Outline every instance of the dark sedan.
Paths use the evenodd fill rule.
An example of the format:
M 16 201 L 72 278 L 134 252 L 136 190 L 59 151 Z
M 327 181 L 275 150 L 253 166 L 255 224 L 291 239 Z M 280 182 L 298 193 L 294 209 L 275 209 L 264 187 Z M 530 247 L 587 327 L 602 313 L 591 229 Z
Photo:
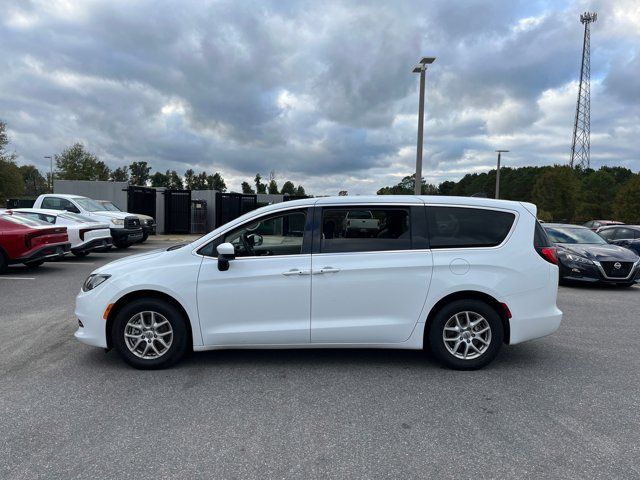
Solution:
M 640 266 L 640 257 L 630 250 L 619 246 L 609 244 L 605 239 L 585 227 L 572 225 L 558 224 L 544 224 L 544 228 L 552 242 L 556 243 L 561 281 L 576 281 L 610 283 L 626 286 L 632 286 L 638 277 Z
M 622 226 L 613 226 L 601 227 L 596 232 L 611 244 L 627 248 L 634 251 L 636 254 L 640 255 L 640 226 L 636 225 L 626 225 Z

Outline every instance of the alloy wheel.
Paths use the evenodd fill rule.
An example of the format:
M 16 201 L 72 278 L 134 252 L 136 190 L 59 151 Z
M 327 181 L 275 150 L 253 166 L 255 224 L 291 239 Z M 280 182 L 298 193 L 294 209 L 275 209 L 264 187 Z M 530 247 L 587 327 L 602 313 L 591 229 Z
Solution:
M 444 326 L 442 337 L 448 352 L 457 358 L 465 360 L 469 360 L 477 358 L 484 354 L 491 343 L 492 335 L 491 328 L 488 321 L 481 315 L 475 312 L 469 311 L 463 311 L 455 314 L 448 319 Z
M 142 311 L 131 317 L 127 323 L 124 330 L 124 337 L 125 343 L 130 352 L 140 358 L 147 360 L 156 359 L 164 355 L 171 347 L 173 340 L 173 329 L 168 319 L 163 315 L 157 312 L 151 311 Z

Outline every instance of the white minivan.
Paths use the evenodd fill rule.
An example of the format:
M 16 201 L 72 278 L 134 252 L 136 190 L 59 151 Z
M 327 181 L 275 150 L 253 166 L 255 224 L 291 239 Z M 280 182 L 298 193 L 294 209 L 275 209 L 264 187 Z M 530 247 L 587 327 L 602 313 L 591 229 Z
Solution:
M 129 365 L 146 369 L 166 367 L 180 359 L 189 350 L 240 348 L 387 348 L 428 350 L 439 360 L 453 369 L 480 369 L 496 357 L 503 343 L 514 344 L 547 335 L 558 329 L 563 314 L 556 306 L 558 271 L 556 253 L 536 219 L 536 208 L 533 204 L 477 198 L 426 196 L 378 196 L 364 197 L 311 198 L 266 206 L 248 213 L 189 244 L 128 257 L 98 268 L 87 278 L 77 298 L 76 313 L 80 325 L 74 336 L 84 343 L 109 349 L 115 348 Z M 346 230 L 345 219 L 365 210 L 378 222 L 377 232 Z

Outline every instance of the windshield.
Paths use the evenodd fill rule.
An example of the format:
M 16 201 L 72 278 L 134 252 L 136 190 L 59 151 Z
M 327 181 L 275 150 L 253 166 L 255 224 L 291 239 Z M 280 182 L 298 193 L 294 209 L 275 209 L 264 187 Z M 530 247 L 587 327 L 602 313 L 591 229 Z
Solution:
M 100 203 L 104 208 L 105 210 L 112 211 L 121 211 L 120 209 L 111 202 L 107 202 L 101 202 Z
M 554 243 L 573 244 L 608 244 L 605 240 L 594 232 L 586 228 L 558 227 L 544 227 L 548 235 Z
M 73 200 L 81 206 L 85 210 L 92 212 L 103 211 L 108 210 L 104 206 L 97 202 L 91 199 L 85 198 L 74 198 Z
M 93 223 L 96 221 L 95 220 L 85 216 L 71 212 L 67 212 L 59 214 L 59 218 L 60 217 L 72 220 L 77 222 L 84 223 Z

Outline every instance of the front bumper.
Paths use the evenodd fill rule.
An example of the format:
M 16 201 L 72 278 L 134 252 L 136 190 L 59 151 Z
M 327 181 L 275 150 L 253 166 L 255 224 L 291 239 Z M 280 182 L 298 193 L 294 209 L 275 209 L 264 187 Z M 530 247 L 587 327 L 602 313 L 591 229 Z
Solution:
M 32 262 L 42 260 L 48 260 L 62 257 L 70 252 L 71 243 L 60 243 L 58 244 L 51 244 L 42 246 L 29 252 L 25 255 L 10 261 L 9 264 Z
M 111 228 L 110 231 L 114 243 L 126 243 L 131 244 L 135 243 L 139 241 L 143 238 L 143 231 L 142 226 L 134 229 L 118 228 Z
M 560 272 L 560 278 L 569 281 L 575 281 L 589 283 L 606 283 L 610 284 L 629 283 L 639 280 L 640 274 L 640 266 L 637 262 L 627 276 L 616 277 L 607 275 L 598 261 L 591 264 L 573 263 L 562 261 L 559 262 Z
M 89 241 L 79 245 L 71 249 L 72 253 L 77 253 L 88 252 L 96 250 L 105 250 L 112 247 L 112 241 L 111 236 L 107 238 L 99 238 L 93 239 Z
M 103 295 L 103 291 L 93 292 L 95 291 L 85 292 L 80 291 L 76 299 L 75 317 L 81 322 L 77 330 L 74 335 L 76 339 L 86 344 L 103 348 L 107 348 L 106 333 L 106 322 L 103 318 L 104 311 L 110 301 Z

